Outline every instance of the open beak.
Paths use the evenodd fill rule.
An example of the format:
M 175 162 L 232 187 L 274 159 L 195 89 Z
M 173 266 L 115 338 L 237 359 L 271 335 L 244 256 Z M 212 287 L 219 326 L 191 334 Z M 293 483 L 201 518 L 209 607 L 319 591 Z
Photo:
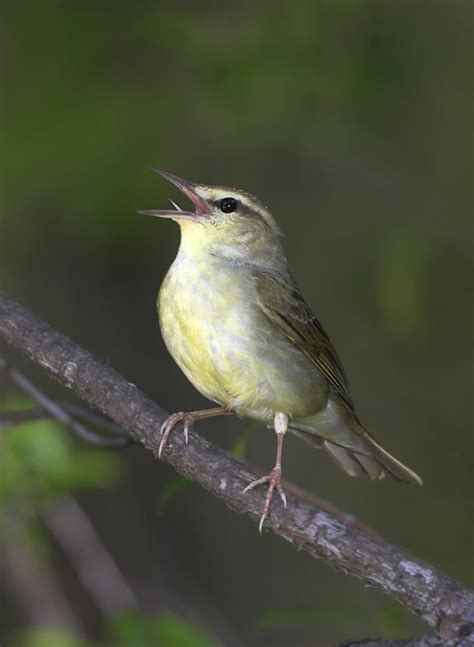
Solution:
M 205 200 L 194 191 L 195 184 L 185 180 L 167 172 L 154 168 L 152 170 L 166 179 L 176 186 L 179 190 L 191 200 L 195 208 L 195 212 L 185 211 L 181 210 L 173 201 L 172 203 L 176 210 L 143 210 L 137 212 L 141 214 L 150 216 L 177 219 L 187 219 L 198 220 L 202 218 L 206 218 L 210 216 L 210 210 Z

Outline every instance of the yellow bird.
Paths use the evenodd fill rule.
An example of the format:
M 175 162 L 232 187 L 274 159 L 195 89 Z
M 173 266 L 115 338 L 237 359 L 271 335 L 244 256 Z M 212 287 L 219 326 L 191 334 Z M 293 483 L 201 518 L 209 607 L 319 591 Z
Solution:
M 157 302 L 162 335 L 169 351 L 186 376 L 200 392 L 220 406 L 208 410 L 176 413 L 167 419 L 161 429 L 160 455 L 172 429 L 179 421 L 183 421 L 186 438 L 195 421 L 209 417 L 233 413 L 262 422 L 276 431 L 277 447 L 275 466 L 268 475 L 249 484 L 245 491 L 264 483 L 269 485 L 260 523 L 260 531 L 268 515 L 274 489 L 278 491 L 285 506 L 286 499 L 281 483 L 283 438 L 288 430 L 317 447 L 324 447 L 339 466 L 351 476 L 366 474 L 372 479 L 383 478 L 388 474 L 407 484 L 422 484 L 420 477 L 384 450 L 364 428 L 355 413 L 343 367 L 325 331 L 305 301 L 289 270 L 282 244 L 282 233 L 268 209 L 255 197 L 241 190 L 189 182 L 169 173 L 153 169 L 183 192 L 194 204 L 194 211 L 185 211 L 173 203 L 175 210 L 140 211 L 145 215 L 170 218 L 180 224 L 181 241 L 178 253 L 161 286 Z

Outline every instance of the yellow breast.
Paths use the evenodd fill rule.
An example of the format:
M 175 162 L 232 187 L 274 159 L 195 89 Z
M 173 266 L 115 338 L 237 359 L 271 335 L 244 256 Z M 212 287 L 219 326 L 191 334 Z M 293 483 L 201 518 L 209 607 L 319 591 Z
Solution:
M 277 410 L 293 415 L 306 415 L 314 410 L 316 394 L 321 392 L 320 376 L 311 364 L 267 318 L 253 299 L 253 286 L 252 277 L 209 257 L 201 258 L 178 254 L 163 283 L 158 296 L 158 308 L 163 338 L 173 358 L 196 388 L 207 397 L 244 415 L 269 422 Z

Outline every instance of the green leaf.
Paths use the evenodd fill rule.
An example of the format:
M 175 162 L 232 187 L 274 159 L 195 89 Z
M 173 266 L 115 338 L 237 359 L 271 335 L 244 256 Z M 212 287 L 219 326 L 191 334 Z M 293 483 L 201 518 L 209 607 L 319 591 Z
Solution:
M 152 617 L 133 612 L 128 612 L 117 617 L 112 621 L 111 630 L 113 647 L 149 647 L 154 644 L 163 647 L 217 647 L 218 643 L 198 626 L 172 614 L 164 614 Z
M 3 429 L 0 435 L 0 500 L 13 496 L 26 496 L 31 502 L 40 502 L 53 495 L 67 491 L 91 487 L 110 487 L 115 483 L 121 472 L 121 459 L 115 454 L 79 448 L 67 431 L 58 424 L 50 420 L 39 420 Z
M 91 643 L 85 642 L 69 634 L 57 630 L 40 628 L 42 629 L 31 629 L 19 632 L 14 637 L 10 647 L 92 647 Z

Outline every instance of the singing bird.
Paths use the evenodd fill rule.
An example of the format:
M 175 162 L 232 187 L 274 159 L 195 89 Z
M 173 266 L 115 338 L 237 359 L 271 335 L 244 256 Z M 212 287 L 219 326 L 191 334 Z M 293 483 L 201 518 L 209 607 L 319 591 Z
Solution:
M 363 426 L 356 415 L 342 364 L 326 332 L 307 304 L 289 270 L 283 247 L 281 230 L 268 209 L 256 197 L 237 189 L 190 182 L 158 169 L 152 169 L 174 185 L 194 204 L 194 211 L 185 211 L 173 202 L 174 210 L 151 210 L 139 212 L 146 215 L 174 219 L 181 228 L 181 240 L 178 253 L 160 288 L 157 302 L 161 331 L 169 352 L 190 381 L 205 396 L 220 406 L 206 410 L 176 413 L 170 416 L 161 427 L 160 455 L 174 426 L 183 420 L 186 439 L 195 421 L 210 417 L 235 413 L 240 416 L 259 421 L 275 430 L 277 442 L 275 466 L 268 475 L 249 484 L 244 491 L 269 483 L 260 523 L 260 532 L 269 512 L 273 493 L 276 488 L 286 508 L 286 497 L 281 483 L 283 438 L 288 430 L 318 448 L 325 448 L 338 465 L 350 476 L 366 474 L 372 479 L 382 479 L 387 474 L 407 484 L 422 484 L 421 478 L 382 448 Z

